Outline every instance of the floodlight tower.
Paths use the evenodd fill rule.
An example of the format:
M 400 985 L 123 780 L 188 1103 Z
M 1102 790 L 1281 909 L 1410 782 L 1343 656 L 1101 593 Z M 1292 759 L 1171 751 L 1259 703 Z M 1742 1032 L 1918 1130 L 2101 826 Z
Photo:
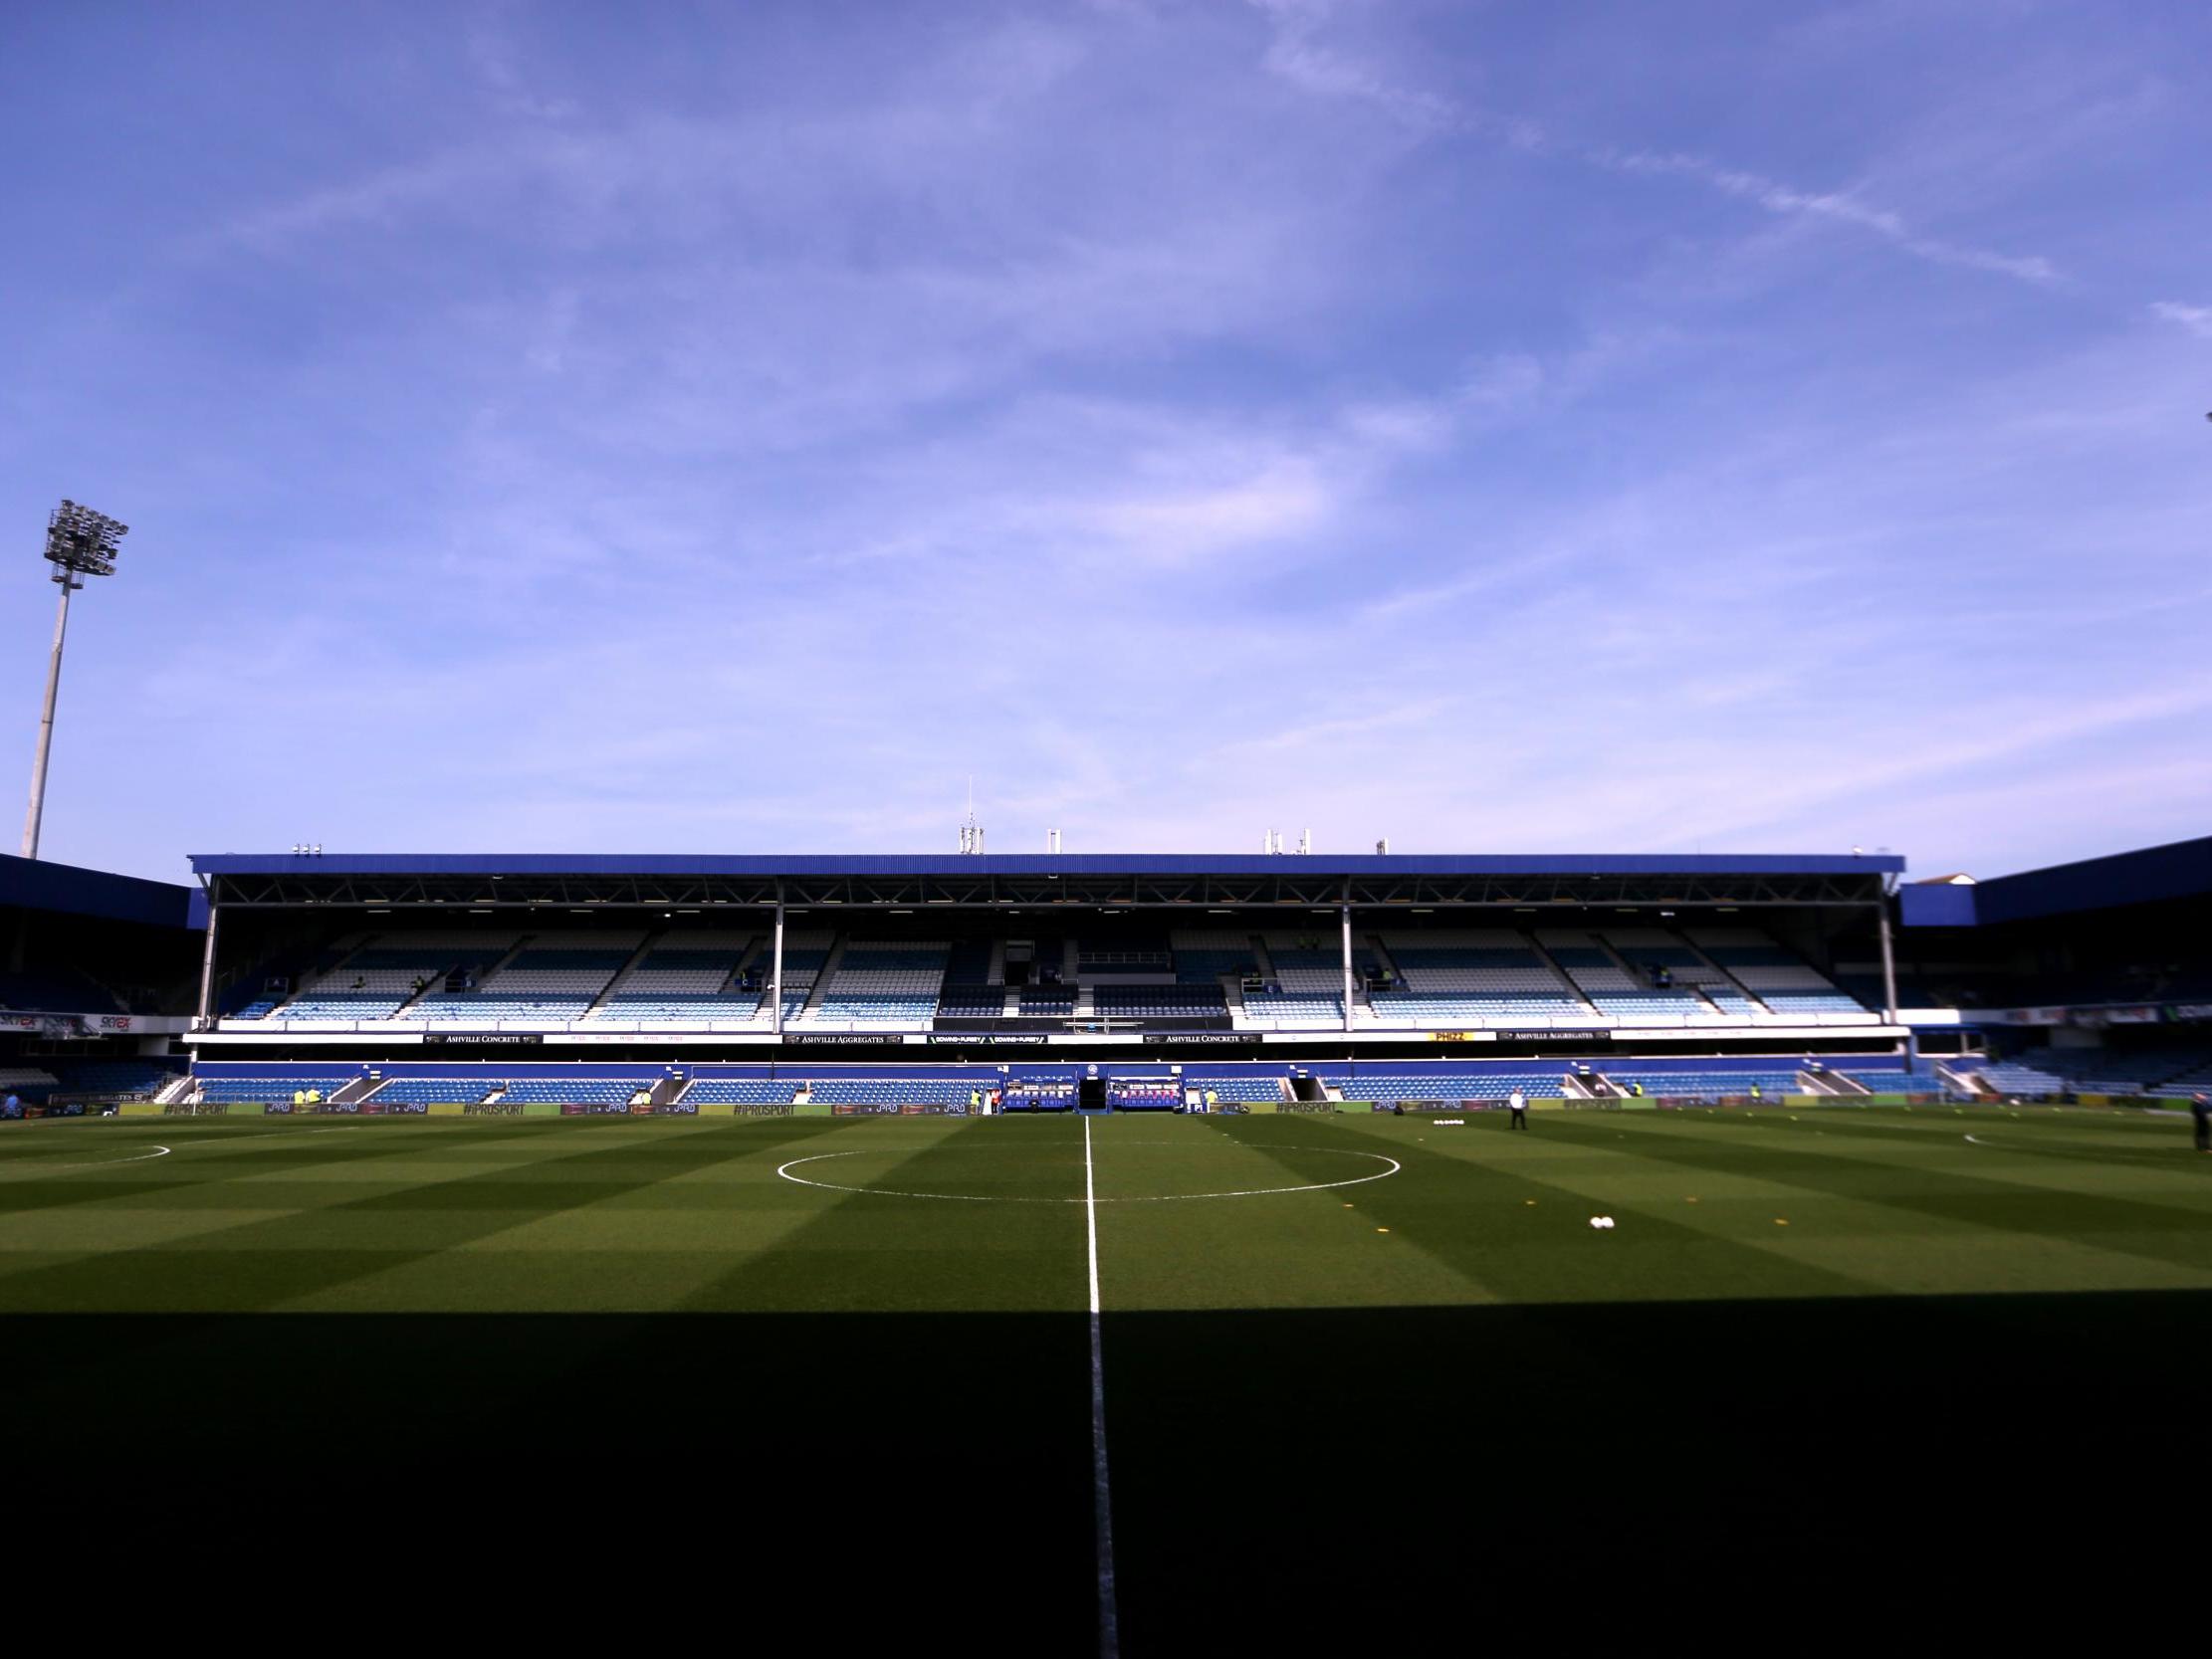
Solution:
M 85 585 L 83 577 L 112 575 L 120 539 L 127 531 L 127 525 L 65 498 L 49 518 L 44 556 L 54 566 L 51 579 L 60 585 L 61 593 L 22 847 L 22 857 L 35 860 L 38 853 L 45 787 L 63 656 L 71 592 Z

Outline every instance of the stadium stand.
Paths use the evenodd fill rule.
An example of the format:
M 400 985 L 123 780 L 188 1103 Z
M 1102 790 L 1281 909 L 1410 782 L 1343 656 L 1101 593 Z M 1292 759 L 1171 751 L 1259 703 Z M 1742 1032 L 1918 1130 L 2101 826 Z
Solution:
M 1606 1066 L 1603 1075 L 1608 1082 L 1625 1091 L 1640 1085 L 1648 1099 L 1713 1099 L 1745 1097 L 1755 1085 L 1765 1096 L 1774 1097 L 1803 1092 L 1798 1070 L 1791 1068 L 1696 1071 L 1684 1069 L 1647 1070 L 1629 1066 Z
M 966 1078 L 941 1078 L 899 1077 L 875 1079 L 827 1079 L 811 1083 L 807 1090 L 810 1100 L 831 1104 L 916 1105 L 967 1105 L 971 1094 L 993 1087 L 996 1079 L 981 1074 Z
M 845 945 L 816 1004 L 802 1010 L 791 1023 L 837 1027 L 927 1028 L 935 1013 L 947 972 L 950 944 L 946 941 L 904 941 L 851 939 Z
M 1341 1030 L 1344 1022 L 1342 999 L 1335 996 L 1296 995 L 1284 992 L 1246 990 L 1234 1022 L 1241 1027 L 1267 1029 L 1307 1027 Z
M 681 1094 L 680 1099 L 684 1104 L 696 1106 L 721 1105 L 757 1106 L 789 1104 L 797 1093 L 798 1085 L 790 1081 L 718 1078 L 695 1078 Z
M 1776 1014 L 1867 1016 L 1870 1011 L 1801 959 L 1755 931 L 1736 929 L 1690 929 L 1686 936 L 1710 959 Z
M 1849 1077 L 1872 1093 L 1880 1095 L 1917 1095 L 1942 1096 L 1952 1092 L 1941 1077 L 1931 1069 L 1916 1070 L 1901 1068 L 1863 1069 L 1854 1067 L 1841 1069 L 1841 1075 Z
M 34 1011 L 85 1012 L 124 1011 L 124 1001 L 87 972 L 54 966 L 46 969 L 0 972 L 0 1008 Z
M 1120 1019 L 1158 1019 L 1180 1021 L 1211 1019 L 1226 1024 L 1228 1008 L 1219 986 L 1191 984 L 1147 984 L 1123 986 L 1103 985 L 1093 988 L 1093 1009 L 1099 1016 Z
M 172 1060 L 56 1061 L 53 1068 L 57 1076 L 56 1092 L 72 1095 L 100 1095 L 118 1100 L 149 1097 L 180 1074 L 185 1064 L 182 1059 Z
M 1170 936 L 1175 962 L 1175 973 L 1179 982 L 1195 984 L 1217 984 L 1225 974 L 1240 979 L 1258 971 L 1250 934 L 1224 930 L 1175 930 Z
M 1174 971 L 1174 960 L 1169 939 L 1164 935 L 1130 933 L 1118 933 L 1108 936 L 1079 936 L 1076 940 L 1076 966 L 1078 975 L 1086 979 L 1099 974 L 1164 974 Z
M 995 953 L 993 941 L 972 939 L 955 941 L 947 956 L 946 989 L 962 988 L 974 990 L 986 988 L 993 984 L 992 972 Z
M 430 1023 L 488 1024 L 508 1020 L 559 1025 L 581 1018 L 643 942 L 642 932 L 592 933 L 546 933 L 533 935 L 494 966 L 484 970 L 474 987 L 456 991 L 439 984 L 426 991 L 410 1012 Z
M 982 1019 L 1002 1017 L 1007 995 L 1003 987 L 980 983 L 948 983 L 940 995 L 936 1012 L 939 1018 Z
M 1284 1098 L 1284 1079 L 1280 1076 L 1263 1076 L 1236 1075 L 1224 1076 L 1186 1076 L 1186 1084 L 1203 1092 L 1212 1091 L 1220 1102 L 1248 1104 L 1276 1102 Z
M 484 1100 L 491 1092 L 485 1081 L 454 1078 L 403 1078 L 386 1080 L 364 1099 L 374 1104 L 473 1104 Z
M 549 1080 L 525 1079 L 505 1083 L 502 1101 L 523 1104 L 599 1105 L 626 1105 L 639 1093 L 641 1085 L 634 1081 L 577 1078 L 573 1080 Z
M 277 1019 L 339 1022 L 389 1019 L 422 990 L 441 985 L 453 973 L 483 973 L 508 954 L 520 935 L 489 936 L 480 933 L 422 931 L 379 934 L 362 947 L 344 952 L 338 960 L 293 996 L 263 1016 Z
M 2212 1056 L 2207 1050 L 2156 1048 L 2116 1050 L 2101 1047 L 2068 1048 L 2054 1046 L 2035 1050 L 2018 1057 L 2021 1063 L 2054 1078 L 2066 1092 L 2116 1095 L 2148 1093 L 2163 1089 L 2189 1087 L 2182 1081 L 2206 1067 Z
M 1008 988 L 1016 1018 L 1286 1031 L 1344 1029 L 1342 942 L 1332 931 L 1182 929 L 1157 934 L 1134 929 L 1055 938 L 907 939 L 792 931 L 785 939 L 783 1021 L 797 1031 L 927 1031 L 935 1021 L 975 1022 L 1006 1018 Z M 1373 1030 L 1605 1024 L 1669 1026 L 1868 1022 L 1876 1017 L 1824 975 L 1754 929 L 1699 930 L 1694 939 L 1663 929 L 1421 928 L 1353 933 L 1353 1027 Z M 239 1016 L 286 1022 L 546 1028 L 757 1029 L 771 1022 L 769 941 L 758 931 L 672 928 L 649 933 L 600 930 L 542 933 L 422 930 L 351 935 L 289 1002 L 245 1002 Z M 1012 961 L 1010 988 L 995 974 Z
M 626 973 L 612 980 L 585 1018 L 589 1022 L 713 1028 L 720 1022 L 751 1021 L 761 1008 L 762 991 L 738 987 L 736 973 L 758 941 L 751 932 L 722 933 L 700 930 L 673 936 L 681 942 L 655 941 Z
M 345 1070 L 287 1071 L 281 1074 L 203 1079 L 199 1087 L 199 1099 L 214 1104 L 290 1104 L 296 1092 L 319 1090 L 326 1098 L 357 1079 L 361 1073 L 357 1067 Z
M 1267 934 L 1264 938 L 1272 965 L 1271 980 L 1285 993 L 1342 996 L 1343 960 L 1341 945 L 1323 948 Z M 1355 945 L 1353 967 L 1356 982 L 1362 983 L 1380 967 L 1371 946 Z
M 1588 1015 L 1593 1009 L 1522 933 L 1507 930 L 1438 930 L 1421 933 L 1385 933 L 1381 940 L 1398 968 L 1403 987 L 1371 998 L 1378 1024 L 1389 1026 L 1448 1025 L 1504 1018 L 1550 1019 Z
M 1479 1073 L 1362 1072 L 1329 1080 L 1344 1100 L 1387 1104 L 1405 1101 L 1504 1101 L 1518 1088 L 1529 1099 L 1559 1099 L 1565 1095 L 1562 1071 L 1555 1069 L 1520 1071 L 1486 1071 Z
M 2004 1095 L 2032 1098 L 2050 1096 L 2068 1092 L 2068 1084 L 2057 1075 L 2019 1063 L 1999 1061 L 1963 1067 L 1977 1075 L 1993 1089 Z

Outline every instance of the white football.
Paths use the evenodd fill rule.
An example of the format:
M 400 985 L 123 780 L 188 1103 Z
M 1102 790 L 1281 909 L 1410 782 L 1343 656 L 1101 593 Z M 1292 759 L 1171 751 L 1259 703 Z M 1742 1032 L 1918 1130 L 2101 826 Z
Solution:
M 1594 1229 L 1603 1229 L 1606 1224 L 1606 1218 L 1599 1216 L 1593 1216 L 1590 1221 L 1590 1226 Z

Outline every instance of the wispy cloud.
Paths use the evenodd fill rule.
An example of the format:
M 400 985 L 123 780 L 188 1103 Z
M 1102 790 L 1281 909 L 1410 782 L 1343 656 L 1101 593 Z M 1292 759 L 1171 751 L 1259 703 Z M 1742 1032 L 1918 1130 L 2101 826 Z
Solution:
M 1270 4 L 838 10 L 779 0 L 638 29 L 493 0 L 414 33 L 400 54 L 365 14 L 325 9 L 292 33 L 141 9 L 142 46 L 107 54 L 117 96 L 177 143 L 92 130 L 52 161 L 30 98 L 0 99 L 13 197 L 72 259 L 20 267 L 0 308 L 0 490 L 29 514 L 66 489 L 134 523 L 126 567 L 78 614 L 49 821 L 57 854 L 173 875 L 181 845 L 869 848 L 946 842 L 972 770 L 997 845 L 1219 849 L 1310 824 L 1323 847 L 1898 846 L 1946 866 L 2100 851 L 2201 809 L 2203 579 L 2200 307 L 2172 253 L 2212 234 L 2187 184 L 2212 122 L 2164 66 L 2212 52 L 2212 21 L 2169 42 L 2043 8 L 1988 26 L 1967 8 L 1854 8 L 1849 29 L 1744 31 L 1738 12 Z M 0 705 L 39 696 L 48 599 L 0 586 Z M 140 732 L 181 785 L 146 813 Z
M 2155 302 L 2150 307 L 2151 313 L 2165 321 L 2176 324 L 2203 338 L 2212 339 L 2212 307 L 2194 306 L 2171 302 Z
M 1576 151 L 1592 163 L 1627 175 L 1687 178 L 1778 215 L 1800 215 L 1875 235 L 1912 256 L 1929 262 L 1987 272 L 2042 286 L 2060 280 L 2060 273 L 2050 260 L 2038 255 L 2018 256 L 1957 243 L 1920 233 L 1895 211 L 1864 202 L 1848 192 L 1812 192 L 1696 156 L 1676 153 L 1625 152 L 1599 148 Z
M 1582 141 L 1521 114 L 1478 107 L 1401 83 L 1366 59 L 1322 42 L 1324 31 L 1341 12 L 1330 0 L 1250 0 L 1272 23 L 1264 67 L 1282 81 L 1317 97 L 1356 101 L 1375 106 L 1423 133 L 1476 133 L 1527 153 L 1568 160 L 1627 176 L 1683 178 L 1775 214 L 1799 216 L 1876 236 L 1903 253 L 1934 264 L 1980 271 L 2042 286 L 2062 280 L 2056 264 L 2042 255 L 2010 253 L 1927 234 L 1893 209 L 1869 202 L 1850 191 L 1806 189 L 1693 154 L 1622 148 Z

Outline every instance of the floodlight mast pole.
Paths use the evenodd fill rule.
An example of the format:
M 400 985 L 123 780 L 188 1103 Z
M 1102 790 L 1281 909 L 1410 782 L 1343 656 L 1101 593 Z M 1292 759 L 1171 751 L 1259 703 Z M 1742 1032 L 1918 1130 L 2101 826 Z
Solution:
M 46 784 L 65 644 L 71 591 L 85 586 L 82 577 L 112 575 L 120 538 L 127 533 L 127 525 L 66 498 L 49 518 L 44 555 L 53 566 L 51 578 L 62 587 L 22 845 L 22 857 L 34 860 L 38 857 Z
M 55 578 L 62 588 L 47 680 L 21 854 L 26 860 L 37 860 L 42 823 L 44 798 L 66 638 L 70 594 L 78 585 L 65 567 L 56 567 Z

